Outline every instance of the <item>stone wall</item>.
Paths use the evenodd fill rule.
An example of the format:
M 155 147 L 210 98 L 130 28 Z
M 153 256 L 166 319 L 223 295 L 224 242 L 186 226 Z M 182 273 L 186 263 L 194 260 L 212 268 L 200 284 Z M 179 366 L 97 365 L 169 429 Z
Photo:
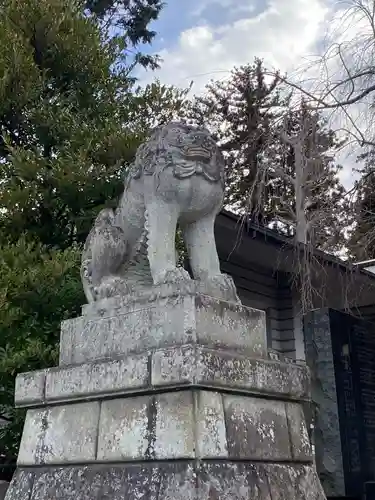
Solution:
M 316 467 L 326 495 L 334 497 L 345 496 L 345 486 L 339 420 L 334 364 L 332 348 L 329 309 L 320 309 L 311 312 L 305 316 L 304 321 L 306 360 L 311 372 L 312 386 L 311 391 L 315 417 L 315 429 L 314 434 L 316 461 Z

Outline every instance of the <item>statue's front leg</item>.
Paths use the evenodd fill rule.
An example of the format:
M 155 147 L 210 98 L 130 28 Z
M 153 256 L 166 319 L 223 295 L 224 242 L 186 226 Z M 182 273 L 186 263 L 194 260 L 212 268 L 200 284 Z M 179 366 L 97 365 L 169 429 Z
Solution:
M 148 237 L 148 258 L 152 277 L 154 284 L 181 282 L 181 281 L 190 280 L 190 276 L 183 268 L 177 267 L 175 241 L 177 224 L 179 212 L 179 206 L 175 203 L 166 203 L 159 199 L 146 203 L 146 226 Z
M 216 212 L 214 212 L 192 223 L 184 225 L 182 228 L 192 270 L 194 279 L 198 281 L 198 285 L 203 293 L 222 299 L 230 301 L 240 302 L 236 290 L 234 283 L 231 277 L 225 274 L 221 273 L 220 264 L 216 247 L 214 231 L 214 224 L 216 216 Z

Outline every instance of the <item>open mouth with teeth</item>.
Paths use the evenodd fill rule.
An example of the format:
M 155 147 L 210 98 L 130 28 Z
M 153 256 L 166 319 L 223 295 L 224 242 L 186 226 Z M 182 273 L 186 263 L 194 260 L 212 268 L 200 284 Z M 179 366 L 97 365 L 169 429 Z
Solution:
M 194 161 L 198 161 L 206 163 L 208 163 L 211 159 L 212 154 L 210 150 L 203 148 L 192 147 L 188 148 L 184 148 L 184 156 L 188 159 Z

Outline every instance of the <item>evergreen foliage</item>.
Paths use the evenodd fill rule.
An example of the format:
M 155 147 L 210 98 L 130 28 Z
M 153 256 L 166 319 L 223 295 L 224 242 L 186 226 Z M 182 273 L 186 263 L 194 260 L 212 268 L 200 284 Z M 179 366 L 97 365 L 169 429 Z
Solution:
M 295 208 L 296 193 L 294 183 L 296 176 L 294 150 L 282 138 L 283 133 L 297 133 L 302 120 L 309 118 L 308 114 L 314 115 L 302 104 L 298 107 L 291 105 L 291 95 L 287 95 L 278 74 L 271 79 L 261 60 L 256 59 L 254 63 L 234 70 L 228 80 L 213 82 L 207 86 L 205 94 L 196 98 L 188 110 L 187 116 L 189 120 L 208 127 L 220 143 L 226 159 L 227 181 L 226 206 L 260 224 L 271 228 L 287 236 L 294 237 L 296 231 Z M 343 229 L 346 223 L 346 209 L 343 196 L 344 189 L 339 180 L 340 166 L 334 161 L 334 155 L 342 145 L 322 117 L 318 116 L 317 130 L 314 134 L 314 166 L 308 176 L 310 183 L 305 209 L 307 220 L 324 208 L 324 218 L 321 211 L 314 224 L 314 246 L 331 251 L 335 250 L 344 244 Z M 313 153 L 309 145 L 312 138 L 312 132 L 306 139 L 303 149 L 307 159 Z
M 149 22 L 156 18 L 161 6 L 160 1 L 82 2 L 75 0 L 0 0 L 0 180 L 0 388 L 0 415 L 8 423 L 0 429 L 0 461 L 15 463 L 24 413 L 13 409 L 14 384 L 17 373 L 55 365 L 58 360 L 59 327 L 61 320 L 79 315 L 84 298 L 79 277 L 80 251 L 96 214 L 106 203 L 115 203 L 123 188 L 123 176 L 138 146 L 151 127 L 173 117 L 183 104 L 186 92 L 156 82 L 144 88 L 139 87 L 133 75 L 138 65 L 153 65 L 155 61 L 141 55 L 133 56 L 138 45 L 152 41 L 153 32 L 148 29 Z

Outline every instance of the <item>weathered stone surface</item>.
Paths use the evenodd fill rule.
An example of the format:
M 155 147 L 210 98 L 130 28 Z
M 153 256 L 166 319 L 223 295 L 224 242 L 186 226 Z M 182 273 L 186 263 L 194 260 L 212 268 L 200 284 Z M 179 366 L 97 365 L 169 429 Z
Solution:
M 255 463 L 195 462 L 188 462 L 109 465 L 71 466 L 63 468 L 57 467 L 22 471 L 18 470 L 17 474 L 24 474 L 25 478 L 32 483 L 35 475 L 32 495 L 16 497 L 15 492 L 20 490 L 11 486 L 8 493 L 9 499 L 26 500 L 144 500 L 326 500 L 313 467 Z
M 60 364 L 67 365 L 73 364 L 74 360 L 73 359 L 74 346 L 77 344 L 79 337 L 84 327 L 85 321 L 83 317 L 79 317 L 66 320 L 61 322 L 60 333 L 60 340 L 59 347 L 60 345 L 59 356 Z
M 154 486 L 154 492 L 151 492 L 151 499 L 159 500 L 163 499 L 168 500 L 198 500 L 197 491 L 197 472 L 193 464 L 175 464 L 175 467 L 161 467 L 159 471 L 160 477 L 159 483 Z M 154 468 L 154 475 L 158 476 Z
M 149 417 L 152 396 L 110 400 L 102 402 L 99 429 L 98 450 L 97 459 L 101 461 L 140 460 L 145 458 L 149 447 L 149 431 L 148 427 Z
M 98 363 L 88 363 L 78 366 L 61 369 L 54 369 L 47 372 L 46 381 L 45 397 L 46 401 L 64 400 L 84 396 L 110 394 L 123 391 L 127 391 L 148 386 L 148 355 L 129 356 L 123 359 Z
M 215 244 L 214 221 L 223 201 L 224 183 L 224 158 L 213 138 L 208 131 L 185 123 L 171 122 L 153 130 L 148 140 L 138 148 L 134 163 L 128 170 L 122 197 L 116 211 L 106 208 L 100 211 L 86 240 L 82 254 L 81 277 L 87 301 L 91 302 L 118 295 L 126 295 L 131 289 L 144 285 L 191 281 L 190 276 L 183 268 L 177 266 L 175 243 L 175 235 L 177 224 L 182 228 L 192 272 L 198 283 L 205 282 L 204 288 L 211 296 L 240 303 L 232 278 L 221 273 L 220 264 Z
M 196 475 L 194 464 L 176 463 L 133 465 L 129 464 L 116 466 L 110 465 L 69 467 L 35 471 L 35 479 L 32 496 L 26 500 L 125 500 L 198 500 L 197 494 Z M 31 471 L 25 474 L 34 475 Z M 24 500 L 23 496 L 18 500 Z
M 301 461 L 305 460 L 310 461 L 312 460 L 312 454 L 311 445 L 307 429 L 303 408 L 301 404 L 293 403 L 286 403 L 286 410 L 290 436 L 292 447 L 292 456 L 294 460 Z
M 317 474 L 313 466 L 295 466 L 275 464 L 268 464 L 264 466 L 269 483 L 272 496 L 272 500 L 327 500 Z
M 284 402 L 255 398 L 237 396 L 223 395 L 226 422 L 228 447 L 229 457 L 238 458 L 262 460 L 291 460 L 291 450 L 285 406 Z
M 156 350 L 152 357 L 152 369 L 151 378 L 153 386 L 159 386 L 189 383 L 194 384 L 200 384 L 240 389 L 246 392 L 264 393 L 272 395 L 282 395 L 297 399 L 309 399 L 309 371 L 305 365 L 262 359 L 255 359 L 237 354 L 224 352 L 197 346 L 188 345 Z
M 76 341 L 71 346 L 71 351 L 66 358 L 60 358 L 60 365 L 65 365 L 71 363 L 75 364 L 97 359 L 118 357 L 134 352 L 142 352 L 149 349 L 172 345 L 180 345 L 195 341 L 195 321 L 193 307 L 193 298 L 189 296 L 181 296 L 179 297 L 169 297 L 130 312 L 108 311 L 101 317 L 86 317 L 80 330 L 76 335 Z M 66 342 L 62 336 L 61 342 Z
M 7 490 L 5 498 L 7 500 L 30 500 L 34 479 L 34 472 L 32 471 L 17 469 L 13 476 L 10 484 Z
M 261 460 L 284 460 L 311 461 L 310 447 L 302 409 L 299 404 L 240 395 L 231 395 L 196 388 L 182 391 L 143 396 L 130 396 L 104 401 L 100 404 L 95 402 L 52 407 L 28 411 L 18 462 L 24 465 L 59 463 L 73 463 L 81 460 L 92 461 L 117 461 L 122 460 L 202 458 L 241 458 Z M 95 441 L 98 435 L 97 456 L 95 452 Z
M 194 425 L 195 427 L 193 404 L 193 395 L 191 391 L 180 392 L 161 394 L 155 397 L 155 411 L 156 415 L 155 422 L 155 439 L 152 448 L 153 456 L 157 459 L 184 458 L 191 458 L 195 456 L 195 440 Z
M 273 500 L 273 492 L 271 494 L 264 469 L 262 464 L 228 464 L 223 462 L 221 463 L 202 464 L 198 474 L 198 491 L 197 500 Z
M 155 306 L 161 301 L 168 299 L 169 301 L 173 298 L 177 299 L 186 295 L 194 296 L 196 292 L 195 282 L 191 280 L 188 282 L 183 281 L 178 283 L 163 283 L 156 286 L 148 287 L 142 287 L 131 290 L 125 295 L 119 295 L 101 299 L 101 300 L 82 305 L 82 314 L 81 318 L 90 318 L 106 316 L 110 310 L 115 314 L 119 313 L 122 314 L 134 312 L 140 308 L 144 309 L 151 305 Z
M 327 496 L 345 496 L 345 486 L 341 438 L 340 434 L 337 395 L 333 354 L 332 349 L 330 326 L 329 309 L 320 309 L 307 314 L 304 320 L 306 359 L 311 371 L 312 384 L 312 398 L 314 411 L 314 439 L 316 467 Z
M 146 350 L 196 343 L 212 348 L 217 348 L 240 352 L 253 356 L 266 357 L 266 332 L 264 312 L 211 298 L 203 295 L 186 293 L 174 294 L 172 289 L 170 296 L 163 297 L 154 296 L 147 304 L 138 304 L 138 308 L 125 306 L 123 310 L 113 309 L 103 310 L 100 314 L 83 316 L 83 322 L 74 322 L 69 329 L 67 324 L 62 330 L 61 343 L 70 344 L 70 350 L 65 349 L 61 352 L 60 365 L 76 364 L 99 359 L 124 356 L 134 352 L 140 353 Z M 79 329 L 72 334 L 75 327 Z M 68 332 L 66 339 L 64 333 Z
M 15 390 L 15 403 L 18 407 L 23 404 L 30 404 L 38 402 L 43 401 L 44 397 L 45 384 L 46 372 L 44 369 L 39 371 L 31 372 L 24 373 L 17 375 L 16 379 Z
M 228 456 L 224 411 L 223 404 L 222 395 L 216 392 L 200 391 L 195 391 L 196 401 L 196 406 L 197 410 L 196 417 L 197 455 L 200 458 L 224 458 Z
M 39 471 L 35 471 L 35 477 L 33 491 L 30 500 L 45 500 L 49 499 L 64 500 L 99 500 L 102 487 L 103 476 L 96 469 L 89 466 L 80 466 L 76 467 L 52 468 Z
M 236 304 L 215 300 L 209 297 L 197 295 L 195 300 L 198 343 L 214 348 L 222 348 L 232 350 L 239 350 L 245 352 L 250 353 L 254 356 L 266 357 L 267 348 L 265 313 L 262 311 L 244 307 Z
M 201 349 L 199 353 L 196 381 L 220 386 L 276 395 L 282 395 L 298 399 L 309 398 L 309 374 L 306 366 L 269 360 L 258 359 L 254 359 L 216 351 Z
M 251 394 L 264 394 L 298 400 L 309 398 L 309 374 L 307 366 L 264 359 L 257 359 L 246 357 L 239 353 L 228 353 L 190 344 L 163 349 L 158 349 L 152 352 L 138 355 L 129 355 L 121 359 L 91 362 L 73 366 L 54 368 L 20 375 L 16 391 L 16 406 L 33 406 L 88 398 L 93 399 L 116 394 L 125 394 L 166 386 L 175 386 L 191 384 L 221 388 L 232 388 Z M 26 389 L 30 385 L 38 389 L 30 391 L 30 397 Z M 44 378 L 46 380 L 45 389 L 43 384 Z
M 158 464 L 130 465 L 115 467 L 100 468 L 97 474 L 101 477 L 102 485 L 100 496 L 91 498 L 118 500 L 198 500 L 195 495 L 196 485 L 195 472 L 193 464 L 177 462 L 173 464 L 169 463 Z
M 195 387 L 188 390 L 143 396 L 130 396 L 97 402 L 65 405 L 30 410 L 27 415 L 18 462 L 23 465 L 73 463 L 79 461 L 119 461 L 124 460 L 202 458 L 241 458 L 261 460 L 302 460 L 311 461 L 310 449 L 302 409 L 298 404 L 251 397 L 247 395 L 228 395 Z M 94 446 L 98 435 L 97 454 Z
M 182 391 L 152 396 L 130 397 L 123 399 L 117 399 L 103 402 L 99 427 L 98 460 L 110 461 L 127 460 L 190 458 L 195 457 L 195 429 L 193 398 L 193 391 Z
M 95 449 L 98 429 L 99 411 L 100 406 L 98 402 L 91 403 L 81 403 L 42 409 L 29 410 L 27 413 L 18 458 L 18 465 L 54 464 L 95 461 Z
M 152 356 L 151 373 L 151 384 L 155 387 L 159 386 L 189 383 L 194 383 L 198 381 L 197 364 L 197 348 L 191 344 L 186 346 L 176 347 L 165 349 L 160 349 L 155 351 Z

